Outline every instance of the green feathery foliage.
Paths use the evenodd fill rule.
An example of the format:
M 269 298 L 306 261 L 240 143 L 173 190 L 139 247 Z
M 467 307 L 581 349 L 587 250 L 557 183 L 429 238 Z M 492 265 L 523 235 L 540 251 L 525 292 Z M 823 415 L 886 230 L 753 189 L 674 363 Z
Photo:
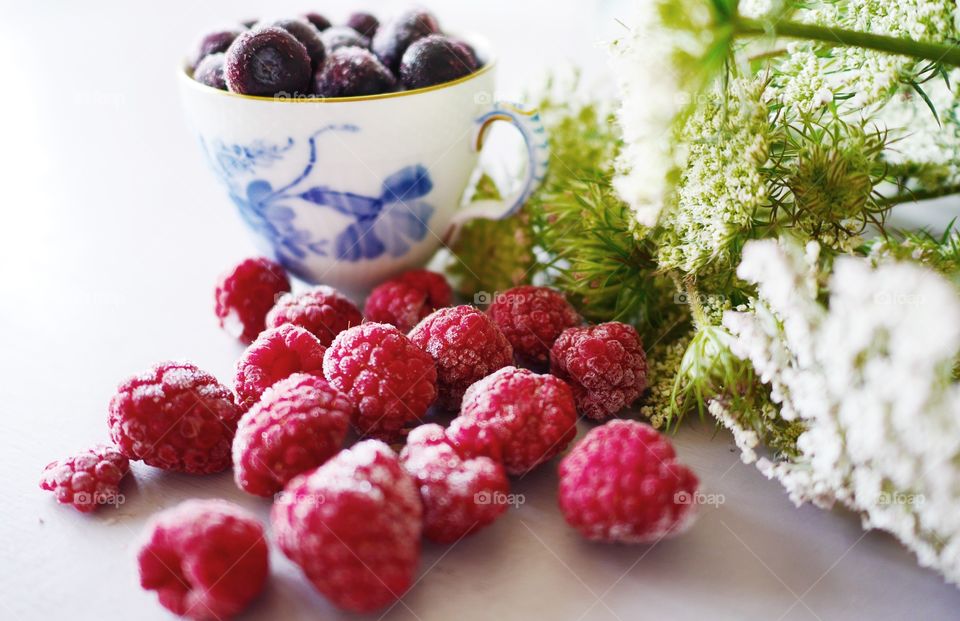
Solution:
M 528 210 L 524 208 L 514 215 L 501 220 L 475 219 L 465 225 L 451 248 L 451 256 L 446 266 L 446 270 L 457 293 L 468 300 L 482 293 L 491 294 L 530 282 L 535 272 L 536 264 L 533 248 L 533 237 Z M 477 199 L 498 199 L 501 195 L 492 179 L 484 174 L 479 181 L 473 195 Z

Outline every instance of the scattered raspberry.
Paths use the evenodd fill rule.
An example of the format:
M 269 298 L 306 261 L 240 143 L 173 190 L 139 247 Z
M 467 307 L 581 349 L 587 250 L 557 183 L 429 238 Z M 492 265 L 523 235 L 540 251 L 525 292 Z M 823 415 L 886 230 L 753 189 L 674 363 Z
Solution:
M 471 385 L 464 396 L 461 413 L 452 423 L 448 435 L 464 454 L 488 456 L 501 461 L 510 475 L 521 475 L 552 458 L 563 450 L 576 436 L 577 414 L 572 391 L 567 384 L 551 375 L 541 375 L 525 369 L 506 367 Z
M 408 473 L 416 479 L 424 509 L 424 536 L 438 543 L 452 543 L 490 524 L 507 509 L 509 483 L 503 466 L 486 456 L 463 460 L 447 439 L 443 428 L 432 423 L 418 427 L 410 432 L 406 445 L 400 455 L 401 462 Z
M 410 333 L 411 341 L 432 356 L 437 365 L 438 379 L 438 405 L 449 410 L 458 410 L 465 389 L 476 381 L 513 362 L 513 352 L 509 342 L 493 321 L 482 312 L 470 306 L 465 305 L 440 309 L 421 321 Z
M 452 305 L 453 294 L 450 286 L 443 275 L 432 271 L 419 269 L 407 271 L 394 279 L 426 293 L 429 304 L 434 310 Z
M 392 326 L 378 323 L 367 323 L 342 332 L 328 349 L 324 357 L 324 373 L 334 387 L 348 394 L 356 405 L 353 423 L 359 433 L 387 440 L 394 440 L 402 436 L 404 428 L 416 423 L 424 416 L 437 394 L 437 372 L 432 358 L 416 346 L 402 333 Z
M 98 445 L 68 458 L 52 462 L 45 467 L 40 483 L 41 489 L 53 491 L 58 502 L 62 504 L 69 504 L 79 511 L 85 513 L 91 512 L 101 505 L 110 504 L 116 506 L 122 502 L 122 497 L 119 492 L 119 483 L 129 470 L 129 460 L 112 446 Z
M 558 338 L 550 351 L 551 372 L 569 383 L 573 389 L 578 410 L 584 415 L 597 420 L 606 419 L 632 404 L 646 389 L 647 366 L 645 353 L 638 332 L 631 326 L 618 322 L 610 322 L 593 326 L 567 329 Z
M 141 588 L 157 591 L 160 604 L 177 615 L 197 620 L 222 620 L 236 615 L 243 611 L 262 590 L 268 576 L 268 549 L 260 523 L 253 516 L 234 504 L 218 500 L 189 500 L 156 515 L 146 529 L 146 540 L 138 554 Z
M 241 407 L 245 411 L 258 401 L 265 390 L 277 382 L 299 372 L 321 374 L 325 348 L 314 335 L 299 326 L 285 324 L 275 328 L 266 330 L 245 350 L 237 364 L 234 385 Z
M 381 441 L 365 440 L 344 451 L 309 473 L 294 478 L 274 504 L 271 515 L 273 531 L 280 549 L 302 569 L 314 586 L 336 606 L 352 612 L 371 612 L 397 601 L 412 584 L 419 559 L 422 528 L 422 506 L 414 481 L 402 468 L 394 452 Z
M 112 439 L 121 453 L 128 458 L 143 460 L 146 464 L 167 470 L 180 471 L 192 474 L 204 474 L 222 471 L 231 465 L 231 445 L 241 412 L 234 401 L 233 394 L 214 377 L 189 363 L 163 362 L 144 373 L 130 378 L 121 384 L 110 402 L 108 422 Z
M 582 324 L 582 319 L 561 293 L 546 287 L 528 285 L 516 287 L 497 295 L 487 312 L 510 342 L 518 361 L 533 365 L 546 365 L 549 359 L 550 349 L 557 338 L 565 329 Z
M 233 444 L 234 475 L 238 486 L 249 493 L 262 496 L 271 496 L 282 490 L 284 485 L 295 476 L 319 466 L 341 449 L 354 407 L 347 396 L 329 385 L 324 379 L 311 375 L 297 373 L 267 389 L 259 401 L 241 418 Z
M 680 534 L 692 524 L 696 506 L 693 501 L 699 482 L 693 471 L 675 460 L 675 452 L 669 441 L 650 426 L 633 420 L 614 420 L 593 429 L 560 462 L 559 504 L 566 521 L 588 539 L 598 541 L 632 543 L 642 543 L 656 541 L 666 536 Z
M 427 297 L 425 293 L 406 284 L 396 281 L 388 281 L 376 287 L 367 299 L 364 309 L 364 314 L 368 321 L 390 324 L 405 332 L 407 332 L 432 310 L 427 303 Z
M 266 322 L 267 327 L 276 327 L 286 324 L 293 324 L 302 327 L 312 333 L 324 346 L 328 346 L 339 333 L 362 322 L 363 318 L 360 312 L 354 304 L 336 290 L 327 286 L 318 286 L 312 289 L 299 294 L 288 294 L 281 297 L 267 315 Z
M 399 277 L 381 284 L 372 291 L 366 302 L 364 313 L 368 321 L 387 323 L 395 326 L 403 332 L 409 332 L 418 322 L 437 309 L 450 305 L 452 301 L 452 290 L 443 277 L 439 274 L 425 270 L 414 270 L 404 273 Z
M 273 306 L 279 295 L 290 291 L 290 283 L 281 265 L 264 258 L 250 258 L 241 262 L 229 272 L 221 276 L 215 291 L 215 311 L 221 327 L 230 335 L 246 343 L 252 342 L 265 328 L 265 319 L 268 312 Z

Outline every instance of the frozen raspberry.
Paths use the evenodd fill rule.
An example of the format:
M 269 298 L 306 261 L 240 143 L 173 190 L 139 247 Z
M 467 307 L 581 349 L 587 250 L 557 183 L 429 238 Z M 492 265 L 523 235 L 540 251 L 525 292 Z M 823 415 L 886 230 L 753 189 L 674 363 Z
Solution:
M 462 458 L 448 441 L 441 426 L 427 423 L 410 432 L 406 445 L 400 455 L 401 463 L 417 483 L 424 509 L 424 536 L 438 543 L 452 543 L 489 525 L 507 509 L 509 482 L 502 465 L 487 457 Z
M 610 322 L 593 326 L 566 329 L 556 340 L 551 350 L 550 359 L 551 372 L 569 383 L 573 389 L 578 409 L 582 414 L 597 420 L 606 419 L 632 404 L 646 389 L 647 366 L 645 353 L 639 335 L 633 327 L 619 322 Z
M 260 400 L 241 418 L 233 445 L 234 476 L 238 486 L 248 493 L 263 496 L 271 496 L 282 490 L 283 486 L 295 476 L 319 466 L 341 449 L 354 407 L 347 396 L 329 385 L 323 378 L 305 374 L 295 374 L 266 390 Z
M 295 373 L 303 372 L 318 375 L 322 373 L 323 357 L 326 348 L 309 332 L 301 327 L 290 324 L 285 324 L 275 328 L 266 330 L 246 349 L 237 364 L 234 386 L 241 407 L 245 412 L 258 401 L 266 389 Z
M 313 25 L 318 31 L 322 32 L 331 26 L 331 22 L 327 18 L 320 14 L 313 12 L 307 12 L 302 17 Z
M 452 290 L 444 278 L 439 274 L 425 270 L 413 270 L 380 285 L 373 290 L 367 300 L 364 311 L 367 320 L 390 324 L 405 332 L 409 331 L 421 320 L 436 309 L 451 305 L 452 299 Z
M 247 95 L 270 96 L 282 93 L 296 93 L 307 92 L 312 74 L 310 57 L 305 46 L 286 30 L 275 27 L 256 27 L 240 34 L 226 52 L 225 67 L 226 82 L 230 91 Z
M 263 26 L 273 26 L 278 27 L 288 32 L 302 44 L 306 49 L 311 62 L 311 67 L 314 71 L 323 64 L 327 51 L 321 38 L 321 34 L 313 24 L 303 19 L 292 19 L 288 18 L 276 20 Z
M 403 54 L 399 68 L 399 76 L 405 88 L 410 89 L 422 88 L 455 80 L 472 73 L 476 70 L 476 59 L 463 47 L 455 45 L 454 41 L 443 35 L 434 34 L 419 39 L 409 46 Z
M 510 475 L 522 475 L 557 455 L 576 437 L 577 414 L 572 391 L 564 382 L 551 375 L 540 375 L 525 369 L 506 367 L 473 384 L 464 395 L 461 412 L 449 427 L 448 436 L 464 454 L 489 456 L 502 462 Z
M 566 521 L 588 539 L 598 541 L 632 543 L 650 542 L 681 533 L 692 524 L 696 507 L 693 501 L 698 487 L 698 479 L 690 469 L 676 461 L 674 449 L 668 440 L 648 425 L 632 420 L 614 420 L 591 430 L 560 462 L 559 504 Z
M 227 29 L 209 33 L 203 37 L 197 45 L 196 50 L 191 65 L 192 68 L 196 69 L 204 58 L 210 55 L 220 53 L 225 53 L 233 42 L 243 31 L 240 29 Z
M 315 75 L 315 92 L 318 96 L 331 98 L 373 95 L 394 91 L 396 87 L 396 80 L 387 68 L 383 66 L 377 58 L 368 51 L 359 47 L 342 47 L 330 53 L 324 67 Z
M 240 263 L 230 271 L 221 276 L 215 291 L 215 311 L 221 326 L 231 335 L 246 343 L 253 341 L 265 328 L 265 317 L 280 295 L 290 291 L 290 283 L 282 266 L 265 258 L 249 258 Z
M 241 413 L 230 390 L 211 375 L 188 363 L 164 362 L 139 375 L 133 376 L 121 384 L 110 402 L 108 420 L 111 437 L 120 452 L 129 459 L 142 460 L 148 465 L 168 470 L 199 474 L 219 472 L 231 465 L 231 445 Z
M 372 38 L 379 27 L 379 22 L 376 17 L 371 14 L 364 12 L 353 12 L 346 21 L 346 25 L 353 29 L 362 35 L 368 38 Z
M 416 269 L 404 272 L 394 279 L 425 292 L 428 298 L 429 303 L 437 309 L 451 305 L 453 298 L 453 291 L 443 275 L 429 270 L 421 269 Z
M 377 323 L 366 323 L 343 332 L 334 341 L 324 356 L 324 374 L 332 386 L 348 394 L 356 406 L 353 424 L 359 433 L 386 440 L 395 440 L 402 436 L 405 429 L 419 422 L 436 397 L 437 373 L 433 359 L 393 326 Z
M 579 325 L 582 321 L 581 317 L 566 300 L 562 294 L 550 288 L 526 285 L 514 288 L 499 294 L 487 310 L 488 314 L 500 328 L 510 342 L 518 361 L 533 365 L 543 366 L 548 362 L 550 349 L 557 338 L 567 328 Z
M 464 305 L 437 310 L 422 321 L 410 332 L 411 341 L 432 356 L 437 365 L 438 381 L 438 405 L 449 410 L 458 410 L 465 390 L 476 381 L 505 366 L 512 364 L 513 352 L 509 342 L 493 321 L 482 312 L 470 306 Z
M 193 76 L 196 81 L 202 84 L 221 90 L 227 90 L 224 74 L 224 62 L 225 56 L 222 52 L 206 56 L 203 60 L 199 62 L 194 71 Z
M 370 42 L 369 38 L 361 34 L 352 28 L 347 26 L 335 26 L 325 30 L 322 34 L 322 39 L 327 51 L 332 52 L 338 49 L 346 47 L 358 47 L 369 50 Z
M 290 294 L 282 296 L 267 316 L 266 321 L 267 328 L 276 327 L 286 324 L 292 324 L 302 327 L 312 333 L 324 346 L 328 346 L 339 333 L 348 328 L 360 324 L 363 318 L 357 307 L 337 290 L 327 286 L 318 286 L 299 294 Z
M 395 19 L 379 27 L 372 41 L 371 48 L 385 66 L 396 74 L 399 70 L 401 59 L 409 46 L 416 41 L 424 37 L 441 32 L 435 17 L 427 11 L 420 9 L 415 9 L 406 12 Z
M 384 443 L 367 439 L 340 453 L 318 468 L 291 481 L 273 505 L 271 521 L 277 543 L 286 556 L 299 566 L 318 591 L 340 608 L 355 612 L 371 612 L 395 602 L 412 585 L 419 559 L 422 528 L 422 506 L 414 481 L 402 468 L 395 453 Z
M 139 550 L 138 559 L 141 585 L 143 589 L 156 591 L 161 605 L 177 615 L 197 620 L 219 621 L 235 616 L 244 610 L 262 591 L 268 576 L 268 548 L 262 527 L 255 517 L 234 504 L 218 499 L 205 500 L 189 500 L 154 516 L 145 531 L 145 542 Z
M 116 506 L 122 503 L 123 499 L 119 492 L 119 483 L 129 470 L 129 460 L 112 446 L 98 445 L 68 458 L 52 462 L 45 467 L 40 483 L 41 489 L 54 492 L 57 501 L 62 504 L 69 504 L 79 511 L 85 513 L 91 512 L 101 505 L 109 504 Z

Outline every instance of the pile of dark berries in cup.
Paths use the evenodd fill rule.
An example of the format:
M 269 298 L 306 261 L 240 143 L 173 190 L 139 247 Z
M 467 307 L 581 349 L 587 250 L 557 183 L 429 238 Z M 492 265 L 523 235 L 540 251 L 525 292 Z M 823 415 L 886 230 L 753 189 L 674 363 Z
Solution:
M 374 288 L 361 309 L 334 288 L 318 285 L 295 293 L 283 268 L 272 260 L 251 257 L 222 275 L 215 290 L 215 314 L 222 328 L 244 344 L 230 387 L 190 362 L 162 362 L 120 383 L 105 416 L 111 440 L 46 466 L 39 486 L 85 514 L 122 497 L 121 484 L 134 460 L 165 471 L 204 475 L 231 469 L 239 489 L 271 502 L 269 537 L 257 517 L 225 499 L 189 500 L 155 515 L 146 528 L 137 559 L 142 588 L 156 592 L 162 606 L 191 619 L 227 619 L 245 610 L 261 592 L 269 576 L 269 540 L 301 569 L 307 580 L 337 608 L 370 613 L 393 604 L 416 582 L 422 539 L 450 545 L 491 525 L 523 497 L 511 493 L 511 477 L 521 477 L 565 453 L 559 464 L 558 505 L 566 521 L 590 542 L 646 543 L 683 532 L 696 514 L 698 479 L 676 456 L 670 441 L 646 423 L 614 417 L 641 397 L 647 386 L 647 359 L 635 328 L 616 321 L 589 326 L 558 290 L 527 284 L 497 294 L 486 310 L 457 304 L 443 275 L 424 270 L 408 271 Z M 599 422 L 571 447 L 581 418 Z
M 410 10 L 383 24 L 370 13 L 353 13 L 343 25 L 334 25 L 320 14 L 308 13 L 301 17 L 249 22 L 234 28 L 212 32 L 202 38 L 192 59 L 190 69 L 195 80 L 211 87 L 251 96 L 333 98 L 365 96 L 426 87 L 452 81 L 475 72 L 483 64 L 472 47 L 465 42 L 442 33 L 435 17 L 425 9 Z

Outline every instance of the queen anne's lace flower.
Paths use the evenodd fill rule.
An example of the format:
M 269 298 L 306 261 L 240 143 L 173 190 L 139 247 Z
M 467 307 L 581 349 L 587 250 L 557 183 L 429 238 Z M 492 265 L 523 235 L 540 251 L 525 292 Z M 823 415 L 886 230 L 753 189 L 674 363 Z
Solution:
M 865 527 L 887 530 L 916 552 L 921 565 L 937 568 L 953 583 L 960 584 L 960 387 L 951 380 L 951 369 L 960 345 L 960 297 L 952 285 L 934 272 L 909 263 L 888 263 L 874 269 L 867 261 L 850 257 L 839 259 L 829 280 L 829 305 L 818 301 L 817 247 L 812 243 L 805 252 L 794 244 L 763 241 L 747 245 L 738 274 L 759 288 L 752 311 L 726 313 L 724 324 L 736 338 L 733 352 L 750 361 L 780 407 L 780 417 L 801 421 L 806 430 L 797 438 L 795 458 L 759 458 L 756 463 L 767 476 L 779 478 L 796 504 L 808 500 L 825 507 L 838 501 L 862 515 Z M 710 409 L 733 432 L 747 462 L 756 458 L 757 439 L 741 422 L 741 415 L 715 400 Z
M 719 258 L 726 258 L 732 239 L 747 228 L 754 210 L 764 204 L 767 198 L 766 181 L 760 170 L 768 155 L 769 126 L 766 106 L 760 98 L 763 83 L 736 80 L 727 86 L 727 95 L 732 99 L 725 104 L 720 93 L 705 94 L 682 129 L 682 139 L 685 146 L 685 166 L 681 169 L 673 201 L 666 207 L 660 222 L 663 231 L 659 254 L 660 266 L 695 273 L 708 263 Z

